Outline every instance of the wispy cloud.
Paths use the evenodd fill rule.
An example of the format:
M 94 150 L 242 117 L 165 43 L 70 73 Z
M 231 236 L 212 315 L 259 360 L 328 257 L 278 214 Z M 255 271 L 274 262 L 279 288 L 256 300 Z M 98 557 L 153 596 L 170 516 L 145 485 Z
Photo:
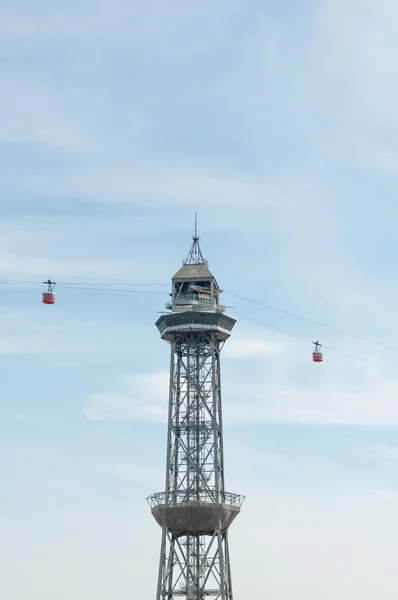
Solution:
M 355 445 L 364 450 L 369 452 L 376 457 L 389 461 L 398 461 L 398 446 L 379 443 L 355 442 Z M 396 426 L 396 421 L 392 424 Z
M 5 413 L 1 414 L 0 412 L 0 421 L 3 422 L 9 423 L 18 422 L 24 422 L 27 418 L 23 415 L 15 413 L 16 414 L 10 413 Z
M 302 424 L 357 425 L 387 426 L 398 425 L 398 411 L 395 400 L 398 390 L 398 382 L 387 382 L 382 380 L 370 387 L 358 384 L 355 391 L 347 391 L 345 383 L 331 385 L 309 386 L 275 384 L 270 386 L 265 380 L 263 385 L 246 387 L 244 394 L 248 399 L 243 406 L 235 402 L 225 410 L 229 419 L 237 422 L 292 423 Z
M 92 394 L 86 399 L 83 414 L 89 420 L 119 419 L 151 421 L 156 422 L 165 422 L 167 415 L 167 392 L 169 383 L 169 374 L 165 371 L 157 371 L 152 373 L 132 374 L 122 380 L 122 391 L 112 391 Z
M 385 426 L 398 425 L 398 409 L 395 398 L 398 392 L 398 381 L 394 378 L 387 378 L 380 367 L 374 365 L 371 370 L 365 363 L 357 365 L 354 380 L 350 379 L 344 366 L 344 358 L 334 358 L 329 355 L 323 365 L 313 365 L 309 352 L 291 369 L 300 351 L 297 346 L 284 343 L 282 338 L 277 344 L 265 341 L 262 345 L 256 337 L 251 340 L 238 340 L 229 358 L 255 358 L 263 360 L 263 376 L 251 363 L 250 370 L 245 370 L 244 381 L 231 371 L 227 360 L 223 373 L 226 420 L 231 423 L 280 423 L 346 425 L 372 425 Z M 121 383 L 121 389 L 90 395 L 85 402 L 84 415 L 89 419 L 121 419 L 165 422 L 168 402 L 168 371 L 128 376 Z M 335 374 L 340 370 L 340 378 Z
M 257 332 L 251 337 L 237 339 L 234 345 L 230 339 L 225 346 L 225 360 L 223 364 L 223 390 L 226 420 L 230 423 L 287 423 L 321 425 L 364 425 L 385 426 L 398 425 L 398 408 L 395 400 L 398 390 L 398 381 L 393 373 L 382 367 L 351 359 L 347 366 L 345 356 L 334 355 L 325 349 L 325 362 L 321 365 L 312 364 L 310 348 L 304 354 L 298 343 L 291 343 L 278 334 L 272 334 L 269 339 L 260 340 Z M 121 389 L 92 395 L 86 400 L 84 414 L 88 419 L 128 419 L 148 421 L 165 421 L 168 401 L 168 371 L 129 376 L 121 382 Z M 251 359 L 242 370 L 244 377 L 232 368 L 232 360 Z M 256 368 L 257 359 L 263 365 L 261 369 Z M 231 343 L 231 353 L 227 353 L 227 345 Z
M 99 473 L 131 482 L 149 484 L 155 486 L 162 482 L 164 478 L 164 470 L 160 466 L 140 464 L 99 464 L 97 465 L 88 465 L 88 468 L 92 469 Z
M 233 339 L 229 341 L 222 355 L 227 359 L 253 359 L 265 357 L 271 354 L 282 354 L 282 348 L 271 342 L 264 339 L 241 339 Z

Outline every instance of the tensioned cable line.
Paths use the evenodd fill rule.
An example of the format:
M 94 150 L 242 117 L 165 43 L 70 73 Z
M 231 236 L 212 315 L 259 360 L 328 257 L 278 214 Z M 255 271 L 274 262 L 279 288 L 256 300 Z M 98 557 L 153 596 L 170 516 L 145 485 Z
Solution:
M 98 286 L 113 286 L 117 285 L 146 286 L 169 287 L 171 285 L 168 283 L 140 282 L 128 280 L 114 280 L 116 281 L 98 282 L 81 282 L 83 281 L 75 282 L 70 282 L 60 283 L 56 285 L 63 287 L 71 285 L 78 286 L 82 285 L 89 286 L 93 285 Z M 41 286 L 44 284 L 36 281 L 23 280 L 5 279 L 0 279 L 0 284 L 6 284 L 10 285 L 14 284 L 23 285 L 37 286 Z
M 224 290 L 224 294 L 225 293 L 248 302 L 259 305 L 277 312 L 302 320 L 330 330 L 332 330 L 354 338 L 374 344 L 391 350 L 398 351 L 398 347 L 396 347 L 350 332 L 306 317 L 281 309 L 265 303 L 249 298 Z
M 163 295 L 168 295 L 168 293 L 159 291 L 149 290 L 139 290 L 117 289 L 110 289 L 93 287 L 73 286 L 75 285 L 62 284 L 58 285 L 57 283 L 57 287 L 61 287 L 65 289 L 83 290 L 90 291 L 97 291 L 111 293 L 127 293 L 146 294 Z
M 137 290 L 116 288 L 110 289 L 112 288 L 90 287 L 92 284 L 86 284 L 86 286 L 69 284 L 58 283 L 57 287 L 68 289 L 99 292 L 116 293 L 148 294 L 161 295 L 168 295 L 168 293 L 159 291 L 149 290 Z M 0 280 L 0 285 L 16 285 L 42 287 L 43 284 L 36 282 L 13 280 Z M 148 284 L 142 283 L 138 284 L 134 283 L 133 285 L 151 285 L 155 286 L 164 284 Z M 115 284 L 102 284 L 105 285 L 117 285 Z
M 231 292 L 225 291 L 228 294 L 235 297 L 305 321 L 363 340 L 389 349 L 398 350 L 397 348 L 352 333 L 299 315 Z M 91 283 L 84 285 L 68 283 L 61 283 L 56 285 L 65 289 L 76 290 L 82 290 L 92 292 L 100 292 L 101 295 L 119 293 L 147 294 L 154 295 L 170 295 L 166 292 L 151 290 L 138 290 L 119 288 L 115 288 L 89 287 L 92 285 L 106 285 L 110 286 L 117 285 L 117 282 L 97 284 Z M 233 313 L 246 319 L 307 343 L 313 344 L 312 341 L 302 336 L 295 334 L 240 313 L 233 311 Z M 331 351 L 363 361 L 396 371 L 398 371 L 396 367 L 389 365 L 351 353 L 327 346 L 322 344 L 322 347 Z M 0 285 L 16 285 L 40 287 L 44 284 L 32 281 L 0 279 Z M 169 284 L 134 282 L 130 285 L 149 286 L 161 286 Z
M 398 368 L 387 364 L 351 353 L 344 351 L 322 344 L 322 348 L 359 360 L 382 367 L 393 370 L 398 372 Z M 314 342 L 310 340 L 299 335 L 295 334 L 274 326 L 268 324 L 251 317 L 242 314 L 235 311 L 231 314 L 233 314 L 256 323 L 294 338 L 298 339 L 307 343 L 313 344 Z
M 168 292 L 164 292 L 151 290 L 137 290 L 121 288 L 110 288 L 118 284 L 136 286 L 170 286 L 166 283 L 134 282 L 116 282 L 88 283 L 84 282 L 68 283 L 57 283 L 58 288 L 107 293 L 109 294 L 122 293 L 165 295 L 169 295 Z M 348 331 L 292 312 L 231 292 L 227 290 L 223 290 L 226 294 L 280 313 L 298 319 L 305 321 L 330 330 L 382 347 L 392 350 L 398 351 L 398 347 L 392 346 Z M 32 281 L 5 279 L 0 279 L 0 285 L 10 285 L 37 286 L 41 287 L 44 284 Z M 109 286 L 108 288 L 98 287 L 90 287 L 93 286 Z

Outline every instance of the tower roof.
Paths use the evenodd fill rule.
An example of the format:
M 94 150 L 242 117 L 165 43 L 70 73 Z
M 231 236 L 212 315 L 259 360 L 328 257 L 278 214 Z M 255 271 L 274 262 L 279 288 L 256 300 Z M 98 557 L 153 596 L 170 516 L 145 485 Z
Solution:
M 209 270 L 207 263 L 203 264 L 193 263 L 195 264 L 184 264 L 179 270 L 171 279 L 188 279 L 190 280 L 199 278 L 203 278 L 210 279 L 214 278 L 213 274 Z

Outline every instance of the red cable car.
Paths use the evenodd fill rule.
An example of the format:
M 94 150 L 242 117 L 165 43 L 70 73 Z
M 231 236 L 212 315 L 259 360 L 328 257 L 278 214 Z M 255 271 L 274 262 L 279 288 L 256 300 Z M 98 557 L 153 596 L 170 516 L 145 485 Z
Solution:
M 45 304 L 50 305 L 54 305 L 56 300 L 56 295 L 54 291 L 53 291 L 56 284 L 50 280 L 47 281 L 42 283 L 44 283 L 48 285 L 48 287 L 47 291 L 43 293 L 42 298 L 42 302 Z
M 312 343 L 315 345 L 315 349 L 313 353 L 313 362 L 318 362 L 316 363 L 323 362 L 323 353 L 319 350 L 321 349 L 321 345 L 318 341 Z

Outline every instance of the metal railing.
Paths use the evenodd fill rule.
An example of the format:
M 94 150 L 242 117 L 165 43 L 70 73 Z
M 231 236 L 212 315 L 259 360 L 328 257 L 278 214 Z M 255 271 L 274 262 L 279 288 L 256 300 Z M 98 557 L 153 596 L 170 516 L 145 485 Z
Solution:
M 146 499 L 152 509 L 158 506 L 174 506 L 190 504 L 200 505 L 201 504 L 226 504 L 237 507 L 241 507 L 244 501 L 245 497 L 234 493 L 226 492 L 218 492 L 218 497 L 215 491 L 203 490 L 198 493 L 194 490 L 181 491 L 157 492 Z
M 207 589 L 202 591 L 203 594 L 207 596 L 215 596 L 220 599 L 220 589 Z M 187 596 L 187 587 L 183 587 L 179 590 L 174 590 L 173 592 L 173 596 Z
M 211 305 L 194 303 L 190 302 L 180 303 L 174 305 L 174 312 L 181 312 L 189 310 L 203 312 L 218 312 L 222 313 L 226 311 L 226 307 L 222 305 Z M 173 309 L 173 305 L 171 301 L 167 301 L 165 305 L 165 309 L 171 310 Z

